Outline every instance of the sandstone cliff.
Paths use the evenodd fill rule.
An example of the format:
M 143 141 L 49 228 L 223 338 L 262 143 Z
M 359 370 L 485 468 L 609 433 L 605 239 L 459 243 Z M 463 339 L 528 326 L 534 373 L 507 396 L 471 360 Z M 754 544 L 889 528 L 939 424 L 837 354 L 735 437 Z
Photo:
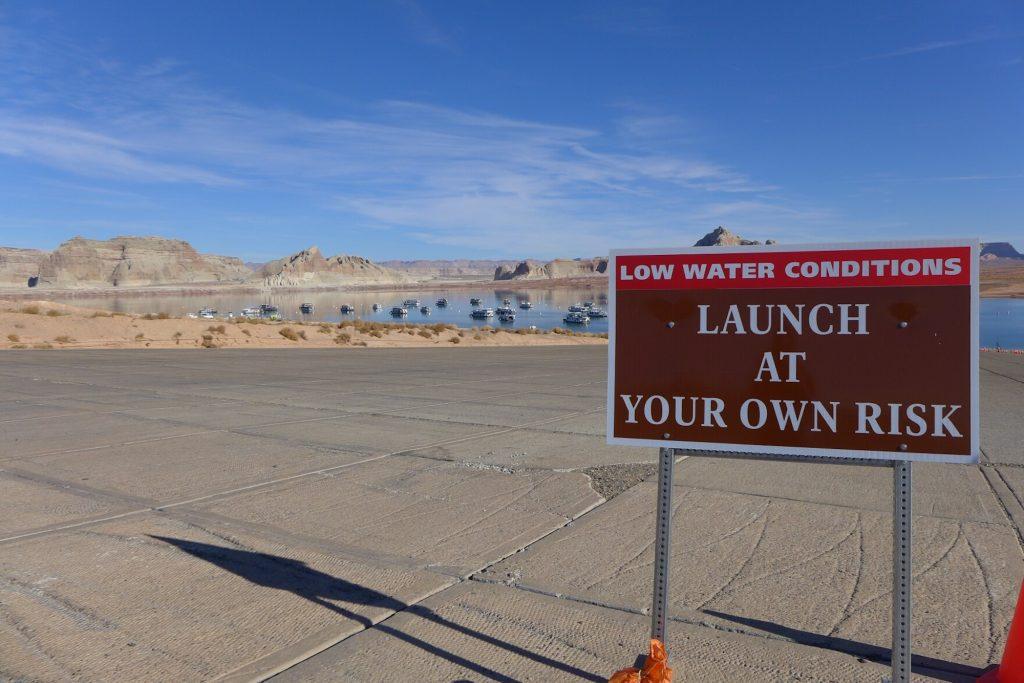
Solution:
M 1019 253 L 1009 242 L 994 242 L 981 244 L 980 258 L 983 264 L 987 262 L 1002 262 L 1006 261 L 1011 262 L 1024 261 L 1024 254 Z
M 481 276 L 491 276 L 498 267 L 509 265 L 516 265 L 514 261 L 483 259 L 423 259 L 421 260 L 391 260 L 378 262 L 381 266 L 419 278 L 451 278 Z
M 602 257 L 588 259 L 557 259 L 544 263 L 538 261 L 526 260 L 514 265 L 501 266 L 496 269 L 494 275 L 494 280 L 543 279 L 556 279 L 603 276 L 607 268 L 607 259 Z
M 238 258 L 200 254 L 188 242 L 154 237 L 116 237 L 109 240 L 93 240 L 77 237 L 62 244 L 41 262 L 39 272 L 39 285 L 45 286 L 71 288 L 112 286 L 119 287 L 177 284 L 239 282 L 247 278 L 251 273 Z
M 252 277 L 267 287 L 305 287 L 332 286 L 348 284 L 389 284 L 407 282 L 408 278 L 401 273 L 381 266 L 363 257 L 346 255 L 324 257 L 318 248 L 314 246 L 290 256 L 267 263 Z
M 39 273 L 40 265 L 47 257 L 47 252 L 39 250 L 0 247 L 0 286 L 9 287 L 21 287 L 34 286 Z
M 758 245 L 763 244 L 757 240 L 749 240 L 741 237 L 730 231 L 724 227 L 720 226 L 705 235 L 694 244 L 695 247 L 716 246 L 745 246 Z M 773 240 L 767 240 L 764 244 L 769 245 L 777 243 Z

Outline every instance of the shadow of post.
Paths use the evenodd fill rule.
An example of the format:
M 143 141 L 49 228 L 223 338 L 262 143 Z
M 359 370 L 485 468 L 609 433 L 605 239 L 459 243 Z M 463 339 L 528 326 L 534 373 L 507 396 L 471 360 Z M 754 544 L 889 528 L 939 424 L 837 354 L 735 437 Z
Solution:
M 891 658 L 891 649 L 854 640 L 818 634 L 789 627 L 773 622 L 704 609 L 705 614 L 774 634 L 799 644 L 832 650 L 860 657 L 881 663 L 888 663 Z M 972 681 L 983 673 L 983 669 L 955 662 L 917 655 L 912 656 L 912 672 L 952 683 L 962 683 L 966 681 Z
M 511 653 L 585 680 L 603 682 L 605 678 L 453 622 L 420 605 L 410 605 L 378 591 L 310 568 L 306 563 L 290 558 L 156 535 L 150 537 L 176 547 L 189 554 L 219 567 L 257 585 L 289 592 L 361 624 L 365 628 L 373 628 L 492 680 L 504 683 L 514 683 L 518 680 L 431 644 L 382 622 L 374 625 L 371 619 L 332 602 L 337 601 L 353 605 L 380 608 L 394 612 L 405 611 Z

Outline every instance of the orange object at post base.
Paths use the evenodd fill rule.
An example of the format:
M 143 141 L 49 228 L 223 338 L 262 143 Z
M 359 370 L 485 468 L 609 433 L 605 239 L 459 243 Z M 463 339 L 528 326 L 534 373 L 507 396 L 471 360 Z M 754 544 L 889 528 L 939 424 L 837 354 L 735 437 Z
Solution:
M 1019 596 L 1014 615 L 1008 635 L 1002 660 L 998 668 L 989 672 L 977 679 L 977 683 L 1024 683 L 1024 603 Z M 1021 590 L 1024 592 L 1024 585 Z
M 650 653 L 646 658 L 641 669 L 632 667 L 618 671 L 609 679 L 609 683 L 671 683 L 673 674 L 672 670 L 668 665 L 666 648 L 662 642 L 653 638 L 650 642 Z

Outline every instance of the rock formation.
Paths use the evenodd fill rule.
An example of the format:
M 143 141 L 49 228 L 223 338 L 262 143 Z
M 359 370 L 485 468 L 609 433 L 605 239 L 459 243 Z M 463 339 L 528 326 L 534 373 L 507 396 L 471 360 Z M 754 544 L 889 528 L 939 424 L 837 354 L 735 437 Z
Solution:
M 598 257 L 589 259 L 556 259 L 546 263 L 530 260 L 524 260 L 515 265 L 507 265 L 498 267 L 494 274 L 494 280 L 547 279 L 553 279 L 604 276 L 607 268 L 607 258 Z
M 252 274 L 238 258 L 200 254 L 188 242 L 155 237 L 116 237 L 109 240 L 93 240 L 77 237 L 62 244 L 40 263 L 38 283 L 42 286 L 71 288 L 112 286 L 121 287 L 242 281 Z
M 514 261 L 479 259 L 454 259 L 450 260 L 391 260 L 378 262 L 381 266 L 419 278 L 453 278 L 492 275 L 498 267 L 509 265 L 515 265 Z
M 405 275 L 381 266 L 363 257 L 346 255 L 338 255 L 331 257 L 324 257 L 318 248 L 314 246 L 290 256 L 267 263 L 253 276 L 267 287 L 303 287 L 332 286 L 348 284 L 388 284 L 405 282 L 409 280 Z
M 0 247 L 0 286 L 7 287 L 18 287 L 35 286 L 39 276 L 40 265 L 47 257 L 47 252 L 39 250 Z
M 1006 242 L 981 243 L 980 258 L 982 262 L 1001 261 L 1024 261 L 1024 254 L 1019 253 L 1010 243 Z
M 694 244 L 695 247 L 716 246 L 745 246 L 758 245 L 763 244 L 757 240 L 749 240 L 741 237 L 733 233 L 724 227 L 720 226 L 708 233 Z M 767 240 L 764 244 L 769 245 L 777 243 L 773 240 Z

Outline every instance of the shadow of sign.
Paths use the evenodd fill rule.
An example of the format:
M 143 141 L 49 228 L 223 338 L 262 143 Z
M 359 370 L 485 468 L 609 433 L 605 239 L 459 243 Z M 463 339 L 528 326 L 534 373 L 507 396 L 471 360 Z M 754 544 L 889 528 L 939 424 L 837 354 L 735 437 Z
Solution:
M 421 605 L 410 605 L 378 591 L 310 568 L 306 563 L 296 559 L 156 535 L 150 535 L 155 539 L 172 545 L 187 553 L 260 586 L 289 592 L 356 622 L 367 628 L 373 628 L 493 681 L 512 683 L 519 680 L 431 644 L 383 622 L 375 625 L 370 619 L 336 603 L 346 603 L 352 606 L 376 607 L 396 612 L 404 611 L 506 651 L 587 681 L 604 682 L 605 678 L 562 662 L 557 661 L 449 620 Z

